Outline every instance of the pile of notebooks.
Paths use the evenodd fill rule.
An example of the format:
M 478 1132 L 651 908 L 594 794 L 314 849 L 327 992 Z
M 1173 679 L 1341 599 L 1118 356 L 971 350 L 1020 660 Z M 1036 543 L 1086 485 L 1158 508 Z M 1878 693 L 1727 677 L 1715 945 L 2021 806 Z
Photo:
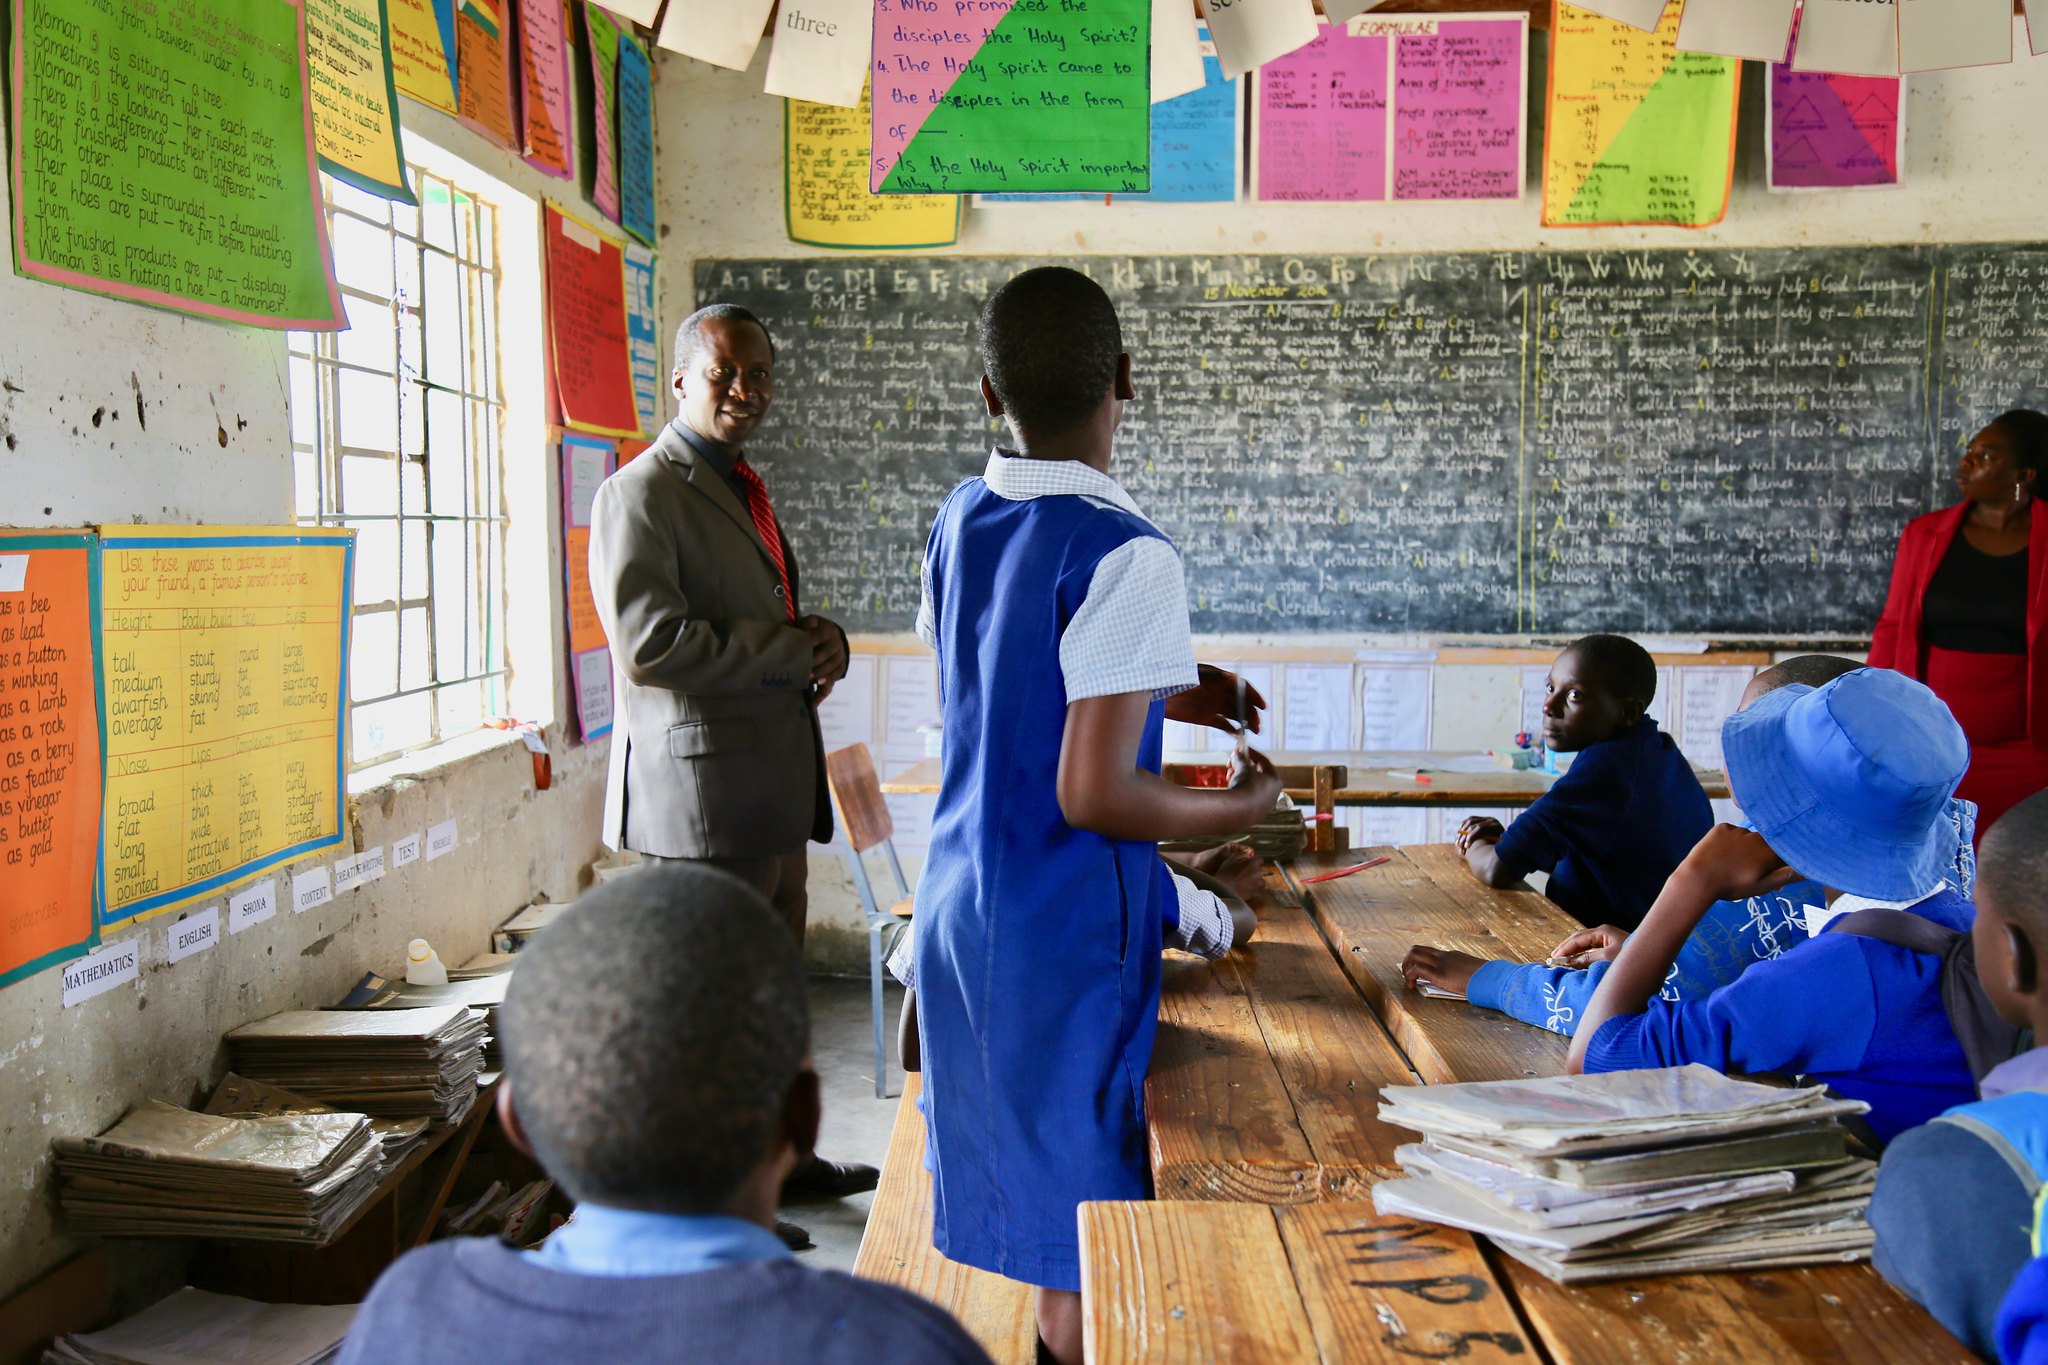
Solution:
M 98 1138 L 62 1138 L 53 1143 L 62 1205 L 76 1231 L 126 1236 L 218 1236 L 325 1244 L 377 1190 L 384 1144 L 360 1113 L 315 1113 L 236 1118 L 197 1113 L 161 1101 L 147 1101 Z
M 516 955 L 507 955 L 505 968 L 459 977 L 451 970 L 448 984 L 424 985 L 411 984 L 403 977 L 390 977 L 368 971 L 348 994 L 332 1008 L 339 1010 L 399 1010 L 459 1006 L 480 1012 L 485 1020 L 484 1069 L 495 1074 L 503 1069 L 502 1056 L 497 1040 L 496 1011 L 504 1001 Z
M 230 1072 L 223 1078 L 204 1108 L 207 1114 L 240 1118 L 310 1113 L 334 1113 L 340 1111 L 290 1091 Z M 426 1142 L 430 1130 L 427 1118 L 393 1119 L 372 1117 L 367 1119 L 382 1145 L 380 1179 L 398 1167 L 411 1152 Z
M 1863 1259 L 1873 1240 L 1864 1216 L 1875 1178 L 1876 1164 L 1852 1157 L 1842 1120 L 1867 1111 L 1867 1104 L 1830 1098 L 1823 1088 L 1782 1088 L 1734 1079 L 1693 1064 L 1677 1068 L 1495 1082 L 1383 1088 L 1382 1118 L 1425 1135 L 1396 1152 L 1406 1178 L 1381 1183 L 1373 1192 L 1377 1211 L 1441 1223 L 1489 1236 L 1505 1252 L 1562 1283 L 1718 1269 L 1747 1269 Z
M 547 902 L 536 902 L 525 907 L 494 931 L 492 945 L 495 954 L 517 954 L 531 938 L 573 907 L 572 901 L 559 903 Z
M 425 1008 L 285 1012 L 235 1029 L 226 1036 L 234 1069 L 244 1076 L 278 1086 L 320 1103 L 381 1118 L 427 1118 L 437 1124 L 459 1123 L 475 1101 L 487 1030 L 484 1015 L 458 1003 Z
M 337 1357 L 358 1305 L 331 1306 L 264 1303 L 187 1287 L 136 1315 L 101 1331 L 62 1336 L 43 1353 L 42 1365 L 218 1365 L 229 1360 L 239 1365 L 323 1365 Z

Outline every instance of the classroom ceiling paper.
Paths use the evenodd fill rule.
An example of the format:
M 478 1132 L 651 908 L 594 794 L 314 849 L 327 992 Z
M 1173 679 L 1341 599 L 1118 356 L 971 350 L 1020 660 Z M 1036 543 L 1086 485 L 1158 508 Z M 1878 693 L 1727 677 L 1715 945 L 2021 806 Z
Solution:
M 1739 57 L 1769 62 L 1782 62 L 1788 53 L 1799 0 L 1687 0 L 1682 9 L 1676 41 L 1681 50 Z

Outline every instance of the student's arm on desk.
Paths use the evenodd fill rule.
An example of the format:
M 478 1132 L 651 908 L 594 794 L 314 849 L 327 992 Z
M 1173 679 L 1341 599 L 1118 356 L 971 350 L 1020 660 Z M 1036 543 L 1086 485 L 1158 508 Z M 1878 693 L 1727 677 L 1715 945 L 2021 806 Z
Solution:
M 678 545 L 674 528 L 649 515 L 646 507 L 609 482 L 600 486 L 594 510 L 590 554 L 593 598 L 620 673 L 637 685 L 714 696 L 738 696 L 802 691 L 814 681 L 817 659 L 831 633 L 843 669 L 844 637 L 832 623 L 809 617 L 806 624 L 767 619 L 706 619 L 693 613 L 676 568 L 688 548 Z
M 1055 786 L 1062 815 L 1069 825 L 1117 839 L 1155 841 L 1199 835 L 1229 835 L 1249 827 L 1275 806 L 1282 790 L 1280 778 L 1269 759 L 1253 750 L 1233 760 L 1231 786 L 1222 790 L 1185 788 L 1138 767 L 1138 753 L 1152 696 L 1148 691 L 1078 699 L 1068 704 Z

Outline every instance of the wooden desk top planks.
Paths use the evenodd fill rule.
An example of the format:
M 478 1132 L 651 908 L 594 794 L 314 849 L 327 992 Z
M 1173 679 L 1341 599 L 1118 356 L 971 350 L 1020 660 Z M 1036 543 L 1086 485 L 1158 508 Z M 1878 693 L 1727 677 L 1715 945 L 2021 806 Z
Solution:
M 1491 890 L 1475 880 L 1448 844 L 1349 852 L 1301 860 L 1292 866 L 1298 875 L 1354 863 L 1369 855 L 1387 854 L 1390 863 L 1308 888 L 1312 911 L 1345 968 L 1422 1078 L 1431 1084 L 1557 1074 L 1563 1070 L 1568 1040 L 1465 1002 L 1427 998 L 1406 986 L 1399 966 L 1409 947 L 1419 943 L 1465 951 L 1481 957 L 1538 962 L 1580 925 L 1551 902 L 1530 890 Z

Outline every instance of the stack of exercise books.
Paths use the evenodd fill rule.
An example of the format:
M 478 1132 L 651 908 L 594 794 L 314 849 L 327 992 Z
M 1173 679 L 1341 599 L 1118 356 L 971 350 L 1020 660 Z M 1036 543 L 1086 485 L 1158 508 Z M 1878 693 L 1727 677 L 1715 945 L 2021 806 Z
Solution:
M 499 954 L 517 954 L 531 938 L 573 907 L 574 901 L 566 902 L 536 902 L 525 907 L 494 931 L 492 943 L 493 951 Z
M 322 1365 L 336 1358 L 359 1306 L 272 1304 L 185 1287 L 144 1311 L 101 1331 L 61 1336 L 43 1354 L 42 1365 L 237 1365 Z
M 279 1087 L 229 1072 L 221 1081 L 206 1104 L 205 1113 L 227 1117 L 248 1118 L 292 1114 L 341 1112 L 332 1107 Z M 368 1117 L 368 1122 L 382 1144 L 380 1179 L 398 1167 L 416 1149 L 426 1142 L 430 1131 L 428 1118 L 395 1119 Z
M 367 972 L 354 988 L 332 1008 L 339 1010 L 403 1010 L 458 1005 L 482 1013 L 486 1027 L 484 1070 L 494 1074 L 502 1070 L 502 1055 L 497 1043 L 496 1010 L 503 1004 L 511 979 L 510 969 L 457 979 L 451 971 L 448 984 L 426 985 L 411 984 L 403 977 L 388 977 L 376 972 Z M 508 958 L 516 963 L 516 953 Z
M 60 1201 L 75 1230 L 114 1236 L 216 1236 L 325 1244 L 377 1191 L 384 1147 L 367 1119 L 359 1113 L 298 1114 L 237 1118 L 198 1113 L 159 1101 L 147 1101 L 99 1137 L 58 1139 L 54 1144 Z
M 1747 1269 L 1863 1259 L 1873 1241 L 1865 1216 L 1876 1164 L 1851 1156 L 1843 1120 L 1867 1111 L 1867 1104 L 1830 1098 L 1822 1087 L 1783 1088 L 1725 1077 L 1701 1065 L 1676 1068 L 1466 1084 L 1384 1087 L 1381 1117 L 1425 1136 L 1396 1152 L 1406 1178 L 1381 1183 L 1373 1192 L 1377 1211 L 1442 1223 L 1489 1236 L 1504 1251 L 1563 1284 L 1715 1269 Z
M 226 1037 L 235 1071 L 340 1109 L 386 1118 L 424 1117 L 440 1125 L 459 1123 L 475 1101 L 487 1030 L 484 1015 L 463 1005 L 451 1004 L 425 1008 L 285 1012 L 235 1029 Z

